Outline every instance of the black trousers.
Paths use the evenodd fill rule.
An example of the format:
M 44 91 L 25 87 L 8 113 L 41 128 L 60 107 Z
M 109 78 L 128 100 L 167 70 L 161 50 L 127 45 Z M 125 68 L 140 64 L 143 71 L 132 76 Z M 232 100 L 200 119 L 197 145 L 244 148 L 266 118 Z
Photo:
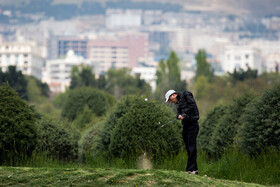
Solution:
M 199 130 L 199 126 L 197 121 L 193 121 L 195 122 L 190 122 L 184 123 L 183 128 L 183 133 L 182 131 L 183 138 L 188 154 L 188 160 L 187 164 L 186 171 L 191 171 L 198 170 L 197 163 L 197 153 L 196 140 Z

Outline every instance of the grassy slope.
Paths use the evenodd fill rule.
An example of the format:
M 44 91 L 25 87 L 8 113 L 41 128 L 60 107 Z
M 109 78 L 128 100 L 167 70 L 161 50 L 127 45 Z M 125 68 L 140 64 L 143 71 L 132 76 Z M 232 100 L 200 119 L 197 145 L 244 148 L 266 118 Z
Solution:
M 149 170 L 127 169 L 96 169 L 64 168 L 39 168 L 17 167 L 0 167 L 0 186 L 22 186 L 20 185 L 29 186 L 79 186 L 106 186 L 110 185 L 121 186 L 200 186 L 251 186 L 261 186 L 261 185 L 246 183 L 235 181 L 213 179 L 206 176 L 197 176 L 188 174 L 184 172 L 180 172 L 167 170 Z

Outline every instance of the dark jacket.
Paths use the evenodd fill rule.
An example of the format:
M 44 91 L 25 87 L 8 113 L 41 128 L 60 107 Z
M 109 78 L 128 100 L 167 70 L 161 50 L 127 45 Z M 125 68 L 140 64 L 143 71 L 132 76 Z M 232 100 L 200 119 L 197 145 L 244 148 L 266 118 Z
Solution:
M 184 119 L 182 120 L 182 124 L 186 124 L 189 122 L 191 122 L 199 120 L 199 111 L 198 109 L 192 93 L 188 91 L 185 91 L 178 93 L 177 97 L 178 101 L 176 104 L 177 106 L 177 119 L 179 115 L 185 115 Z

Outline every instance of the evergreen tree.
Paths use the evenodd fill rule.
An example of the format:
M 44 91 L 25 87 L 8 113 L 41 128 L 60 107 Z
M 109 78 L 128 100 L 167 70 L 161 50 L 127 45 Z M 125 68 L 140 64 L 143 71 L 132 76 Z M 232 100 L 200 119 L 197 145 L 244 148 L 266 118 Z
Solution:
M 250 93 L 245 93 L 245 94 L 235 99 L 233 103 L 228 106 L 226 111 L 222 118 L 220 118 L 213 132 L 213 135 L 210 141 L 209 145 L 212 155 L 219 156 L 224 153 L 225 150 L 230 147 L 233 147 L 238 144 L 236 142 L 237 134 L 239 131 L 241 126 L 240 117 L 244 112 L 245 108 L 246 107 L 248 103 L 250 103 L 254 96 Z
M 174 51 L 172 51 L 169 56 L 168 60 L 167 61 L 161 60 L 157 69 L 156 74 L 157 79 L 156 80 L 156 86 L 157 86 L 155 95 L 158 100 L 162 100 L 163 97 L 167 90 L 172 89 L 173 89 L 179 92 L 185 90 L 187 85 L 185 80 L 181 80 L 181 77 L 179 65 L 179 59 Z
M 246 108 L 244 113 L 241 117 L 242 127 L 240 131 L 240 147 L 243 152 L 250 154 L 254 154 L 261 151 L 264 147 L 273 147 L 279 149 L 280 145 L 280 89 L 280 85 L 276 85 L 271 89 L 267 90 L 259 97 L 253 100 Z
M 212 150 L 210 146 L 210 141 L 212 138 L 216 127 L 220 119 L 226 114 L 227 106 L 222 106 L 222 105 L 214 108 L 213 110 L 209 111 L 206 117 L 203 121 L 200 126 L 200 131 L 198 137 L 198 148 L 202 150 L 207 151 L 211 156 L 212 154 Z
M 170 108 L 160 102 L 151 101 L 145 102 L 143 97 L 134 97 L 133 100 L 126 113 L 125 113 L 119 118 L 117 120 L 114 128 L 111 132 L 110 136 L 109 153 L 117 157 L 127 158 L 130 157 L 137 157 L 145 153 L 151 158 L 165 156 L 178 153 L 182 146 L 182 143 L 179 131 L 180 126 L 179 121 L 175 124 L 164 126 L 162 129 L 159 123 L 160 120 L 163 124 L 164 123 L 175 117 Z
M 36 147 L 36 151 L 39 152 L 45 152 L 51 157 L 57 159 L 57 158 L 63 160 L 72 160 L 77 159 L 78 155 L 78 140 L 71 136 L 71 134 L 64 129 L 59 123 L 54 123 L 56 122 L 51 120 L 45 119 L 41 119 L 38 125 L 38 142 Z
M 151 89 L 150 85 L 143 80 L 141 80 L 139 76 L 133 76 L 131 75 L 131 71 L 125 68 L 121 69 L 110 69 L 106 74 L 106 84 L 105 91 L 106 91 L 113 95 L 117 98 L 120 98 L 125 95 L 150 95 Z
M 95 89 L 97 88 L 82 87 L 68 92 L 66 100 L 64 103 L 61 114 L 62 117 L 65 117 L 71 121 L 73 121 L 77 117 L 79 113 L 83 112 L 84 110 L 85 105 L 87 105 L 90 110 L 97 116 L 101 116 L 105 114 L 107 111 L 114 103 L 115 102 L 111 95 L 107 94 L 102 91 Z
M 96 87 L 97 85 L 95 77 L 95 75 L 92 71 L 92 68 L 88 66 L 81 65 L 79 66 L 75 66 L 72 68 L 71 77 L 70 89 L 73 89 L 85 86 L 88 87 Z
M 207 55 L 205 50 L 202 50 L 200 49 L 197 54 L 196 57 L 197 68 L 196 71 L 195 80 L 197 80 L 197 78 L 201 76 L 205 76 L 209 82 L 210 81 L 211 81 L 214 75 L 214 71 L 211 67 L 209 63 L 207 61 Z
M 0 87 L 0 148 L 0 164 L 7 162 L 11 163 L 12 165 L 16 165 L 16 160 L 20 162 L 22 157 L 23 158 L 30 156 L 32 152 L 35 148 L 37 142 L 37 138 L 36 115 L 32 108 L 30 108 L 26 102 L 19 97 L 15 91 L 6 84 L 5 84 Z
M 229 73 L 230 77 L 231 78 L 233 82 L 239 81 L 243 81 L 247 79 L 256 79 L 258 77 L 257 70 L 252 70 L 249 66 L 248 68 L 245 72 L 243 69 L 236 70 L 238 69 L 235 68 L 233 73 Z
M 3 73 L 0 68 L 0 85 L 6 82 L 18 93 L 20 97 L 26 100 L 28 100 L 27 91 L 27 81 L 21 71 L 17 71 L 15 66 L 9 66 L 7 71 L 4 73 Z

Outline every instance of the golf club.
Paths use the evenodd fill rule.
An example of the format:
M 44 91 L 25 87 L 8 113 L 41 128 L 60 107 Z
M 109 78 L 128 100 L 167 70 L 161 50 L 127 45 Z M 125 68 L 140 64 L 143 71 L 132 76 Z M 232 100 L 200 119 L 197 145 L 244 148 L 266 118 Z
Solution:
M 165 127 L 164 126 L 177 120 L 179 120 L 177 118 L 175 119 L 170 121 L 162 125 L 161 127 Z M 187 114 L 182 114 L 183 117 L 187 116 L 185 115 Z M 160 125 L 160 122 L 159 123 Z

